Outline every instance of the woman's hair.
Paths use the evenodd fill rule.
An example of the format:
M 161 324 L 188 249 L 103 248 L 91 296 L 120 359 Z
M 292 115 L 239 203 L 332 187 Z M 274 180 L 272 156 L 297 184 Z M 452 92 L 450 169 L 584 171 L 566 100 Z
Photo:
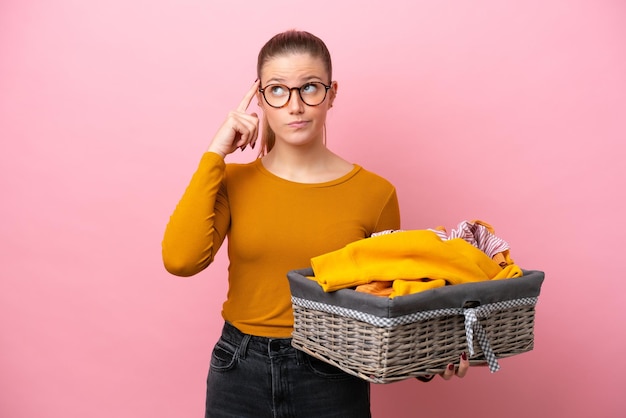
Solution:
M 291 54 L 300 54 L 304 53 L 308 54 L 312 57 L 321 59 L 327 72 L 330 81 L 332 81 L 332 64 L 329 51 L 325 44 L 321 39 L 306 31 L 289 30 L 278 34 L 271 38 L 261 49 L 258 56 L 257 67 L 257 77 L 261 79 L 261 71 L 266 62 L 276 57 Z M 266 117 L 264 117 L 261 141 L 261 146 L 259 150 L 259 155 L 261 156 L 268 153 L 273 147 L 275 142 L 275 134 L 270 127 Z

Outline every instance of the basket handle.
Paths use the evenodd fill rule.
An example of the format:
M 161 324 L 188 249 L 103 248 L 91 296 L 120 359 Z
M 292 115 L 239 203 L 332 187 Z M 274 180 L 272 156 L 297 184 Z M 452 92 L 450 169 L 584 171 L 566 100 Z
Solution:
M 465 309 L 470 308 L 475 308 L 481 305 L 481 302 L 477 300 L 468 300 L 470 301 L 465 301 L 462 307 Z

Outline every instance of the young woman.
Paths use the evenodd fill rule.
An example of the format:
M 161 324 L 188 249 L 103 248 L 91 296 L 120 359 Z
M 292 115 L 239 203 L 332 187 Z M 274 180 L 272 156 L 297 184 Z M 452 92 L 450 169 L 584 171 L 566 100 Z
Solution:
M 338 85 L 332 78 L 331 57 L 323 41 L 308 32 L 288 31 L 271 38 L 259 53 L 256 80 L 235 111 L 230 113 L 213 138 L 167 226 L 163 242 L 163 260 L 168 271 L 178 276 L 190 276 L 206 269 L 227 236 L 230 266 L 228 270 L 229 290 L 222 312 L 225 322 L 222 335 L 213 350 L 207 384 L 206 417 L 370 417 L 369 384 L 292 348 L 290 340 L 293 324 L 289 285 L 286 276 L 288 271 L 309 266 L 311 258 L 343 247 L 351 242 L 368 237 L 374 232 L 401 228 L 396 189 L 386 180 L 334 154 L 325 146 L 325 119 L 337 95 Z M 259 116 L 246 110 L 253 99 L 257 100 L 264 117 L 259 158 L 248 164 L 225 163 L 225 157 L 236 150 L 257 146 Z M 470 363 L 462 356 L 457 372 L 453 365 L 442 375 L 445 379 L 466 374 Z

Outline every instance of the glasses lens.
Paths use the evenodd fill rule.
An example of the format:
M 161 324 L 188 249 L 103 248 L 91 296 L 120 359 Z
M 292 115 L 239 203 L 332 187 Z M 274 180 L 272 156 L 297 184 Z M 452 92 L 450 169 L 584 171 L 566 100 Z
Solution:
M 303 85 L 300 89 L 300 94 L 302 99 L 307 105 L 314 106 L 321 104 L 324 100 L 326 95 L 326 89 L 323 83 L 317 82 L 314 82 Z
M 283 85 L 277 84 L 272 84 L 274 85 L 269 85 L 264 89 L 263 93 L 266 100 L 270 105 L 276 107 L 280 107 L 286 104 L 289 98 L 290 93 L 288 87 Z

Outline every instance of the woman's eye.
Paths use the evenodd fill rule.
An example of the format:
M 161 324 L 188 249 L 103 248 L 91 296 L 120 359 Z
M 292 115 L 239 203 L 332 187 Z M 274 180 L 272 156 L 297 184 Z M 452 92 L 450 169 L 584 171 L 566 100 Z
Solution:
M 272 95 L 279 96 L 286 94 L 286 89 L 283 87 L 285 86 L 275 85 L 277 86 L 272 86 L 270 91 Z
M 316 92 L 318 88 L 316 84 L 310 83 L 308 83 L 301 87 L 301 90 L 304 92 L 302 93 L 311 94 Z

